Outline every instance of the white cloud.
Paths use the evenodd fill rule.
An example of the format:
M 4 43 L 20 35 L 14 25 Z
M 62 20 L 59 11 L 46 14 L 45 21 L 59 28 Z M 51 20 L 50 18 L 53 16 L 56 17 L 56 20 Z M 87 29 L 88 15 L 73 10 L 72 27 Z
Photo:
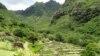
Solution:
M 9 10 L 24 10 L 25 9 L 36 2 L 36 1 L 41 2 L 46 2 L 50 0 L 0 0 L 0 2 L 4 4 Z M 63 4 L 65 0 L 54 0 L 56 1 L 62 4 Z
M 54 0 L 60 3 L 61 4 L 63 4 L 65 0 Z M 44 2 L 44 3 L 50 0 L 35 0 L 39 2 Z
M 28 6 L 24 4 L 20 4 L 22 3 L 18 4 L 17 4 L 13 6 L 9 6 L 9 8 L 8 6 L 9 10 L 23 10 L 27 8 Z
M 35 0 L 39 2 L 44 2 L 44 3 L 50 0 Z
M 62 4 L 66 1 L 64 0 L 54 0 L 60 3 L 61 4 Z

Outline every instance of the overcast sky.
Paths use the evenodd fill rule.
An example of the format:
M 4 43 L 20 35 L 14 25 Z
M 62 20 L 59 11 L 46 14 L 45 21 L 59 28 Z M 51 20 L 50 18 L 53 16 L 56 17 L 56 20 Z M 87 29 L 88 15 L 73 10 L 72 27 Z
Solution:
M 38 1 L 39 2 L 46 2 L 50 0 L 0 0 L 0 2 L 4 4 L 9 10 L 23 10 L 30 6 L 31 5 Z M 65 0 L 54 0 L 56 1 L 62 4 L 63 4 Z

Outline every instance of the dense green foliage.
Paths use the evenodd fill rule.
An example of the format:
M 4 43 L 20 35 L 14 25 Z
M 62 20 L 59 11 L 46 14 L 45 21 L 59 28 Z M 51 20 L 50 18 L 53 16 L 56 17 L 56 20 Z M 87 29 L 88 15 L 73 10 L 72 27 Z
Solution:
M 17 29 L 16 30 L 15 29 L 13 33 L 15 36 L 22 37 L 26 36 L 22 30 L 21 29 Z
M 37 52 L 39 51 L 41 47 L 38 46 L 41 46 L 34 43 L 37 41 L 42 41 L 44 43 L 46 41 L 54 41 L 61 42 L 66 43 L 64 42 L 70 43 L 81 46 L 81 47 L 85 47 L 85 50 L 83 50 L 82 55 L 83 56 L 93 56 L 100 55 L 100 51 L 99 50 L 100 48 L 98 44 L 95 43 L 99 43 L 100 39 L 100 6 L 100 1 L 98 0 L 66 0 L 64 4 L 61 6 L 60 4 L 53 0 L 51 0 L 45 3 L 40 2 L 36 2 L 36 3 L 25 10 L 21 11 L 16 11 L 16 13 L 15 12 L 2 9 L 0 9 L 0 32 L 4 32 L 5 34 L 3 36 L 10 36 L 13 38 L 4 38 L 4 40 L 10 40 L 14 39 L 13 42 L 16 39 L 18 39 L 22 41 L 22 42 L 27 41 L 28 41 L 32 44 L 29 48 L 33 50 L 31 51 Z M 17 13 L 17 15 L 15 14 Z M 2 34 L 0 35 L 2 36 Z
M 99 56 L 100 54 L 100 48 L 99 44 L 95 43 L 91 43 L 87 45 L 84 51 L 83 51 L 81 56 Z
M 93 0 L 95 1 L 87 0 L 89 1 L 85 0 L 81 0 L 83 1 L 77 0 L 66 0 L 65 3 L 60 10 L 57 12 L 59 13 L 59 11 L 62 12 L 62 13 L 58 14 L 58 16 L 61 16 L 57 18 L 56 18 L 54 17 L 51 22 L 51 23 L 53 22 L 57 24 L 52 25 L 54 24 L 52 24 L 51 29 L 52 31 L 59 32 L 61 33 L 62 31 L 62 35 L 65 37 L 63 37 L 65 42 L 69 42 L 75 44 L 82 45 L 80 46 L 85 46 L 89 43 L 98 41 L 97 42 L 100 40 L 98 37 L 100 36 L 99 33 L 100 30 L 99 29 L 100 26 L 99 25 L 100 19 L 99 21 L 100 15 L 100 7 L 99 5 L 100 1 L 98 0 Z M 57 17 L 57 15 L 57 14 L 54 15 Z M 61 14 L 64 13 L 63 15 Z

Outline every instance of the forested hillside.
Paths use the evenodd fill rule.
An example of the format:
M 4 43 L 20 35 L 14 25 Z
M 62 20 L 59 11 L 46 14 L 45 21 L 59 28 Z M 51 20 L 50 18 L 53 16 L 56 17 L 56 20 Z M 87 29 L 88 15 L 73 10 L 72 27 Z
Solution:
M 0 4 L 0 9 L 6 9 L 4 10 L 8 9 L 1 3 Z
M 88 1 L 84 0 L 80 1 L 81 0 L 66 0 L 66 1 L 61 10 L 58 10 L 62 12 L 59 13 L 59 11 L 57 15 L 57 12 L 53 17 L 52 21 L 51 22 L 52 26 L 55 26 L 53 25 L 58 26 L 59 24 L 59 27 L 54 30 L 58 29 L 62 29 L 66 31 L 65 33 L 66 36 L 67 34 L 66 33 L 68 33 L 68 35 L 71 31 L 71 35 L 73 33 L 74 35 L 74 32 L 76 36 L 77 37 L 73 36 L 74 39 L 74 37 L 81 38 L 77 36 L 76 33 L 80 35 L 82 34 L 85 39 L 88 40 L 84 37 L 90 36 L 90 38 L 95 38 L 99 38 L 99 30 L 100 32 L 99 26 L 100 28 L 99 24 L 100 10 L 100 6 L 98 6 L 100 3 L 100 1 L 98 0 L 93 1 L 89 0 Z M 75 40 L 78 41 L 79 41 L 79 42 L 76 42 L 76 45 L 77 44 L 80 43 L 81 45 L 83 44 L 81 43 L 80 42 L 80 39 L 79 40 Z M 75 42 L 73 42 L 74 40 L 72 41 L 71 42 L 75 43 Z M 61 16 L 58 18 L 56 17 Z M 69 35 L 67 36 L 70 38 Z M 84 46 L 85 43 L 83 42 L 84 43 L 83 46 Z M 95 39 L 91 39 L 93 40 Z M 56 24 L 53 24 L 54 23 Z M 72 40 L 72 37 L 71 39 Z
M 45 3 L 41 2 L 36 2 L 36 3 L 25 10 L 23 11 L 17 11 L 17 13 L 22 14 L 24 16 L 29 16 L 33 15 L 38 16 L 42 16 L 46 14 L 50 16 L 51 15 L 62 6 L 57 2 L 53 0 L 51 0 Z
M 7 9 L 4 5 L 0 3 L 0 56 L 38 56 L 100 56 L 100 18 L 100 1 L 98 0 L 65 0 L 65 2 L 64 4 L 60 4 L 57 2 L 53 0 L 51 0 L 45 3 L 41 2 L 37 2 L 33 5 L 29 7 L 25 10 L 14 11 L 8 10 Z M 3 54 L 5 53 L 9 55 L 7 55 Z
M 64 5 L 63 5 L 61 10 L 60 11 L 59 9 L 60 13 L 58 12 L 54 15 L 52 20 L 51 21 L 52 28 L 51 30 L 53 29 L 54 31 L 58 33 L 58 32 L 62 34 L 64 41 L 65 42 L 74 43 L 72 44 L 83 46 L 81 47 L 86 47 L 86 50 L 82 52 L 82 56 L 95 56 L 100 54 L 98 52 L 100 51 L 96 52 L 97 51 L 96 48 L 99 49 L 100 47 L 95 43 L 99 43 L 100 39 L 99 36 L 100 38 L 100 28 L 99 30 L 100 26 L 100 8 L 99 4 L 100 6 L 100 1 L 98 0 L 92 0 L 94 1 L 88 0 L 66 0 Z M 95 47 L 95 48 L 93 47 L 94 45 Z M 89 49 L 90 47 L 90 51 Z

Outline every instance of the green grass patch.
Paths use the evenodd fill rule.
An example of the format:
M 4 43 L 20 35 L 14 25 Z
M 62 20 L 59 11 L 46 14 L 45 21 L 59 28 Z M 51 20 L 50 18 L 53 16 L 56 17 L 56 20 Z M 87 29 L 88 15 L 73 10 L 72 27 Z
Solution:
M 43 46 L 40 44 L 37 43 L 33 45 L 34 44 L 31 44 L 29 45 L 29 49 L 33 52 L 37 53 Z

